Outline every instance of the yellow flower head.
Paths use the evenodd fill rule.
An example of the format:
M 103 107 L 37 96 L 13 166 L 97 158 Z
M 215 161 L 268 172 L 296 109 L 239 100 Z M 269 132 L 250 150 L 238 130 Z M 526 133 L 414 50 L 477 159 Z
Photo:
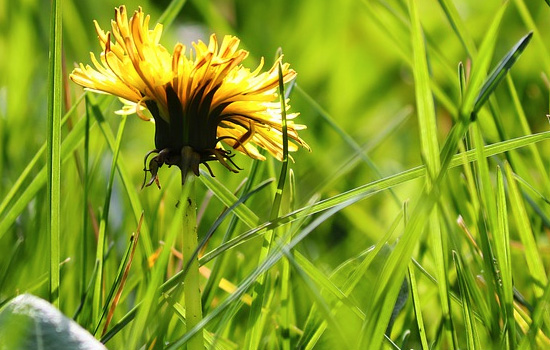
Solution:
M 280 161 L 283 157 L 281 106 L 278 102 L 277 88 L 279 83 L 278 70 L 282 57 L 266 72 L 262 72 L 263 59 L 257 70 L 251 71 L 240 64 L 248 56 L 248 52 L 238 48 L 239 39 L 233 36 L 225 36 L 220 46 L 215 35 L 211 36 L 208 46 L 201 41 L 193 44 L 188 56 L 184 45 L 177 43 L 172 54 L 159 43 L 163 26 L 159 24 L 149 30 L 149 15 L 145 16 L 140 7 L 129 20 L 125 7 L 121 6 L 115 10 L 115 19 L 111 24 L 111 32 L 105 32 L 94 22 L 102 50 L 99 59 L 91 52 L 92 66 L 80 64 L 69 77 L 76 83 L 92 90 L 119 96 L 126 104 L 121 113 L 135 113 L 144 120 L 149 120 L 143 111 L 148 109 L 155 122 L 155 149 L 147 154 L 146 159 L 153 153 L 147 171 L 151 172 L 152 178 L 147 184 L 158 183 L 157 170 L 164 164 L 177 166 L 181 169 L 183 182 L 189 171 L 199 176 L 199 165 L 204 164 L 212 174 L 207 162 L 217 160 L 232 172 L 238 172 L 238 168 L 231 159 L 232 152 L 223 148 L 222 143 L 255 159 L 266 159 L 258 151 L 257 146 L 265 149 Z M 309 149 L 306 143 L 298 136 L 297 131 L 306 127 L 288 120 L 287 125 L 289 151 L 296 151 L 299 145 Z M 285 63 L 281 64 L 283 81 L 288 82 L 295 78 L 296 72 Z M 298 114 L 287 114 L 287 119 L 293 119 Z

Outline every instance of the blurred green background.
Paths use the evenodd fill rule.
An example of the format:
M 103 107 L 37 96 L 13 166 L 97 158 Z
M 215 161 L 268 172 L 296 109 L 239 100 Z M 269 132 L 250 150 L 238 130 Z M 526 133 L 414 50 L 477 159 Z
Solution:
M 325 198 L 421 164 L 419 133 L 415 111 L 415 92 L 411 66 L 412 52 L 408 31 L 407 7 L 405 1 L 313 0 L 189 0 L 170 27 L 166 28 L 161 42 L 170 50 L 178 40 L 187 45 L 199 39 L 207 40 L 211 33 L 237 35 L 250 54 L 244 65 L 254 69 L 262 56 L 270 68 L 278 48 L 282 48 L 286 60 L 298 73 L 297 84 L 291 94 L 291 111 L 301 113 L 296 122 L 309 126 L 300 135 L 312 148 L 311 154 L 302 149 L 294 154 L 291 166 L 295 176 L 295 208 L 302 207 L 315 193 Z M 0 199 L 5 196 L 46 139 L 47 117 L 49 22 L 50 2 L 42 0 L 0 0 Z M 418 180 L 392 188 L 399 202 L 387 191 L 346 209 L 325 223 L 303 242 L 300 248 L 319 269 L 328 273 L 341 263 L 365 250 L 389 230 L 404 200 L 416 201 L 424 182 Z M 524 35 L 536 28 L 534 39 L 510 73 L 533 133 L 548 130 L 548 90 L 550 27 L 550 7 L 543 1 L 518 1 L 510 1 L 499 33 L 494 56 L 495 63 Z M 46 296 L 47 251 L 48 243 L 44 233 L 44 193 L 39 192 L 0 242 L 0 301 L 29 288 L 38 295 Z M 459 61 L 469 67 L 468 54 L 450 25 L 438 0 L 420 0 L 418 4 L 429 55 L 429 66 L 434 81 L 447 101 L 435 98 L 439 132 L 441 142 L 450 129 L 461 99 L 457 74 Z M 164 168 L 159 172 L 164 191 L 151 187 L 139 190 L 143 179 L 143 156 L 153 148 L 154 127 L 131 115 L 126 125 L 121 153 L 152 229 L 151 235 L 155 248 L 162 239 L 178 196 L 179 171 Z M 79 299 L 65 296 L 78 294 L 78 251 L 82 232 L 83 192 L 76 164 L 82 164 L 82 149 L 78 148 L 79 162 L 72 159 L 64 163 L 62 175 L 62 259 L 71 258 L 62 269 L 61 309 L 70 315 L 77 307 Z M 90 63 L 89 53 L 100 51 L 93 25 L 94 18 L 106 31 L 120 2 L 108 0 L 80 1 L 63 0 L 63 33 L 66 75 L 78 63 Z M 109 243 L 114 248 L 112 259 L 107 268 L 113 270 L 137 224 L 120 180 L 116 177 L 108 228 Z M 112 156 L 99 130 L 91 130 L 90 167 L 90 209 L 99 215 L 104 200 Z M 453 2 L 477 48 L 502 1 L 465 0 Z M 508 139 L 523 135 L 513 116 L 516 112 L 509 92 L 504 83 L 496 90 L 495 97 L 504 134 Z M 233 190 L 244 180 L 252 162 L 240 153 L 234 160 L 245 170 L 236 176 L 215 163 L 213 168 L 216 178 Z M 245 263 L 262 242 L 257 240 L 238 248 L 231 259 L 237 277 L 254 267 Z M 170 2 L 164 1 L 124 2 L 130 14 L 140 5 L 156 21 Z M 211 200 L 199 226 L 199 235 L 204 234 L 222 209 L 220 202 Z M 112 112 L 120 108 L 119 100 L 109 97 L 103 112 L 115 133 L 121 118 Z M 250 204 L 263 222 L 269 216 L 271 198 L 259 196 Z M 486 143 L 502 141 L 492 122 L 488 118 L 481 120 Z M 261 164 L 261 180 L 278 174 L 279 164 L 271 159 Z M 82 89 L 67 80 L 67 111 L 82 93 Z M 461 203 L 448 203 L 450 213 L 460 212 Z M 203 186 L 199 185 L 199 201 L 210 198 Z M 548 167 L 548 146 L 538 147 Z M 549 181 L 531 174 L 544 188 Z M 88 226 L 88 241 L 93 244 L 93 236 Z M 85 107 L 81 104 L 76 115 L 81 116 Z M 93 254 L 89 254 L 89 271 L 93 264 Z M 221 238 L 214 237 L 212 247 Z

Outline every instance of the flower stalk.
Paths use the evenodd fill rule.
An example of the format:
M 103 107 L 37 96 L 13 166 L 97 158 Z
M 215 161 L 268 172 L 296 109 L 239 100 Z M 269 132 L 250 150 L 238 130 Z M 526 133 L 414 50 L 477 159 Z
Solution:
M 194 253 L 198 243 L 196 211 L 195 176 L 192 172 L 188 172 L 187 178 L 184 182 L 184 187 L 188 187 L 188 199 L 182 204 L 186 206 L 183 211 L 183 225 L 182 229 L 183 237 L 183 246 L 182 250 L 184 259 L 193 259 L 188 263 L 189 268 L 184 281 L 184 301 L 185 307 L 186 327 L 188 331 L 197 325 L 202 319 L 202 309 L 200 287 L 200 278 L 198 258 Z M 187 350 L 204 350 L 204 344 L 203 334 L 202 330 L 198 332 L 189 340 Z M 183 187 L 183 191 L 187 190 Z

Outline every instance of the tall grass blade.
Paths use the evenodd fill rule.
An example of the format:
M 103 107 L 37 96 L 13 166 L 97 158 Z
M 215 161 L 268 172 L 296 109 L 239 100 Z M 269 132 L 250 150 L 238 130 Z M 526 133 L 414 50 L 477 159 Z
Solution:
M 122 116 L 117 136 L 115 150 L 113 155 L 109 179 L 107 186 L 99 229 L 96 253 L 96 263 L 98 267 L 98 271 L 95 282 L 93 294 L 93 323 L 96 324 L 96 332 L 99 327 L 101 320 L 101 314 L 103 302 L 104 263 L 106 237 L 107 233 L 107 226 L 110 210 L 111 197 L 118 159 L 123 134 L 126 122 L 126 116 Z
M 545 39 L 545 32 L 540 30 L 538 25 L 536 23 L 534 18 L 524 0 L 515 0 L 514 4 L 518 10 L 520 16 L 528 30 L 532 31 L 534 34 L 535 46 L 536 44 L 538 50 L 537 61 L 542 64 L 543 70 L 547 76 L 550 75 L 550 53 L 547 47 L 547 43 Z M 548 5 L 549 0 L 545 0 Z M 540 8 L 542 11 L 542 4 Z
M 504 306 L 504 316 L 506 324 L 505 329 L 506 340 L 508 345 L 508 349 L 516 349 L 516 323 L 514 317 L 512 268 L 510 246 L 509 227 L 504 178 L 500 166 L 497 170 L 497 192 L 496 196 L 497 216 L 497 228 L 494 232 L 494 238 L 495 252 L 497 259 L 501 282 L 501 302 Z
M 422 313 L 421 304 L 421 300 L 419 295 L 413 264 L 412 266 L 412 262 L 409 266 L 408 271 L 410 288 L 413 304 L 413 308 L 415 316 L 419 334 L 421 342 L 422 350 L 428 350 L 429 347 L 426 335 L 426 328 L 424 324 Z
M 478 161 L 476 162 L 477 171 L 478 196 L 482 207 L 481 212 L 477 217 L 478 225 L 478 235 L 481 242 L 481 248 L 483 256 L 484 269 L 484 273 L 486 284 L 486 289 L 487 295 L 494 295 L 499 290 L 495 290 L 498 284 L 500 279 L 494 267 L 494 247 L 492 247 L 489 240 L 490 232 L 496 232 L 498 221 L 495 194 L 492 185 L 487 159 L 484 154 L 484 143 L 478 123 L 472 126 L 472 137 L 475 143 Z M 491 331 L 495 338 L 500 332 L 498 324 L 498 320 L 493 319 L 498 313 L 499 306 L 495 298 L 489 297 L 487 300 L 489 304 L 489 312 L 486 312 L 487 326 Z
M 460 17 L 458 11 L 452 1 L 446 0 L 438 0 L 439 3 L 446 15 L 448 20 L 467 53 L 470 58 L 473 59 L 475 58 L 477 51 L 474 43 L 470 35 L 467 30 L 466 26 L 464 22 Z
M 8 208 L 15 200 L 24 183 L 27 181 L 32 171 L 36 166 L 41 158 L 43 157 L 46 150 L 47 142 L 45 142 L 36 153 L 11 187 L 9 191 L 2 200 L 0 204 L 0 217 L 4 216 L 4 214 Z M 75 103 L 70 109 L 64 116 L 61 122 L 61 126 L 64 126 L 69 118 L 76 110 L 77 105 L 84 99 L 85 94 L 82 94 Z M 65 142 L 63 140 L 62 146 Z
M 260 340 L 262 336 L 267 316 L 262 310 L 265 306 L 266 294 L 266 274 L 261 274 L 255 284 L 253 292 L 253 300 L 250 311 L 248 323 L 248 330 L 245 341 L 245 348 L 251 350 L 259 348 Z M 278 71 L 280 102 L 281 106 L 282 132 L 283 155 L 282 164 L 277 187 L 270 214 L 270 220 L 274 220 L 278 217 L 281 205 L 282 197 L 286 181 L 288 170 L 288 141 L 286 111 L 286 97 L 283 78 L 283 71 L 282 64 L 279 60 Z M 259 261 L 266 259 L 270 251 L 273 238 L 273 231 L 269 229 L 264 236 L 263 244 L 260 252 Z
M 47 182 L 47 168 L 45 165 L 34 177 L 29 185 L 25 187 L 20 187 L 19 190 L 14 192 L 13 203 L 7 203 L 6 207 L 6 212 L 0 223 L 0 239 L 7 232 L 24 209 L 29 203 L 35 197 L 39 190 L 43 188 Z M 85 131 L 85 120 L 83 118 L 76 124 L 71 132 L 64 139 L 61 146 L 62 164 L 70 159 L 75 148 L 82 142 Z M 25 169 L 24 175 L 27 174 Z M 96 124 L 94 123 L 92 127 Z
M 514 220 L 518 228 L 518 233 L 522 243 L 525 248 L 525 257 L 529 271 L 533 280 L 533 286 L 534 294 L 538 297 L 542 296 L 543 288 L 548 282 L 548 281 L 541 255 L 539 252 L 536 240 L 530 223 L 530 219 L 524 203 L 522 193 L 520 192 L 511 168 L 509 164 L 505 164 L 505 170 L 508 187 L 510 206 Z
M 179 13 L 180 13 L 184 6 L 186 2 L 186 0 L 171 0 L 165 10 L 160 17 L 158 21 L 158 22 L 163 24 L 164 28 L 169 28 Z
M 409 12 L 411 23 L 411 36 L 413 52 L 413 71 L 415 82 L 415 89 L 416 101 L 420 132 L 421 150 L 427 171 L 426 182 L 427 189 L 431 188 L 433 179 L 440 170 L 439 146 L 437 136 L 436 117 L 433 96 L 430 86 L 430 77 L 427 58 L 427 52 L 424 42 L 423 32 L 418 12 L 414 1 L 409 1 Z M 445 327 L 445 334 L 451 347 L 453 345 L 450 322 L 447 276 L 447 263 L 445 257 L 446 245 L 445 238 L 442 234 L 438 218 L 438 209 L 434 208 L 428 222 L 430 237 L 433 243 L 433 254 L 435 259 L 440 299 Z M 423 327 L 421 314 L 417 314 L 417 320 L 423 345 L 426 340 Z M 412 278 L 415 276 L 409 265 L 409 276 L 413 273 Z
M 509 164 L 505 164 L 505 171 L 508 182 L 509 198 L 514 219 L 518 228 L 518 232 L 521 241 L 525 249 L 525 258 L 530 276 L 533 281 L 533 293 L 537 298 L 542 299 L 545 290 L 547 289 L 548 281 L 541 255 L 538 248 L 534 233 L 531 226 L 529 216 L 524 204 L 522 195 L 518 188 L 510 166 Z M 550 324 L 550 316 L 548 308 L 541 309 L 543 323 L 547 328 Z
M 497 38 L 498 29 L 500 25 L 504 12 L 507 7 L 507 3 L 503 3 L 495 15 L 491 24 L 487 31 L 483 41 L 481 45 L 477 59 L 474 63 L 468 86 L 466 88 L 463 101 L 459 112 L 460 120 L 465 121 L 470 119 L 472 114 L 480 109 L 486 98 L 492 90 L 488 90 L 484 85 L 494 86 L 491 84 L 485 84 L 486 75 L 492 59 Z M 487 94 L 482 94 L 483 89 L 487 91 Z
M 119 175 L 131 205 L 135 220 L 136 226 L 140 221 L 140 219 L 143 212 L 143 207 L 137 194 L 136 188 L 136 184 L 131 181 L 125 166 L 123 155 L 121 153 L 118 157 L 119 161 L 116 164 Z M 116 149 L 116 143 L 115 138 L 110 127 L 107 123 L 99 107 L 92 97 L 90 97 L 91 103 L 91 110 L 104 137 L 112 153 L 114 154 Z M 143 246 L 145 256 L 151 256 L 153 253 L 153 244 L 150 235 L 150 231 L 146 220 L 144 220 L 141 227 L 140 236 L 140 241 Z
M 61 213 L 61 136 L 62 94 L 63 90 L 62 79 L 62 10 L 62 0 L 52 0 L 51 4 L 50 23 L 49 75 L 48 84 L 49 91 L 48 96 L 47 165 L 48 180 L 47 184 L 48 202 L 48 234 L 50 241 L 50 281 L 49 290 L 51 303 L 59 308 L 59 283 L 60 243 L 61 225 L 60 221 Z
M 472 350 L 481 349 L 479 342 L 478 333 L 474 318 L 472 312 L 472 308 L 470 292 L 468 288 L 468 283 L 465 278 L 464 274 L 467 273 L 464 269 L 461 259 L 457 252 L 453 251 L 453 260 L 455 261 L 462 304 L 461 310 L 462 309 L 465 325 L 465 331 L 467 342 L 467 349 Z

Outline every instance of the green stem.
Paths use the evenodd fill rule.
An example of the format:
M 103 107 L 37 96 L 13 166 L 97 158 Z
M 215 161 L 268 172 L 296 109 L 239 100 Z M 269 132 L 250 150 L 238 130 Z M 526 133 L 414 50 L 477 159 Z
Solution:
M 198 258 L 192 256 L 198 244 L 197 232 L 195 182 L 195 177 L 191 172 L 187 177 L 184 186 L 189 186 L 188 199 L 183 205 L 185 205 L 183 220 L 183 248 L 182 250 L 184 259 L 192 257 L 193 261 L 190 263 L 188 271 L 184 281 L 184 299 L 186 311 L 186 322 L 187 330 L 190 330 L 198 324 L 202 319 L 202 314 L 201 295 L 199 287 L 199 269 Z M 204 345 L 203 332 L 199 331 L 188 341 L 187 350 L 204 350 Z

